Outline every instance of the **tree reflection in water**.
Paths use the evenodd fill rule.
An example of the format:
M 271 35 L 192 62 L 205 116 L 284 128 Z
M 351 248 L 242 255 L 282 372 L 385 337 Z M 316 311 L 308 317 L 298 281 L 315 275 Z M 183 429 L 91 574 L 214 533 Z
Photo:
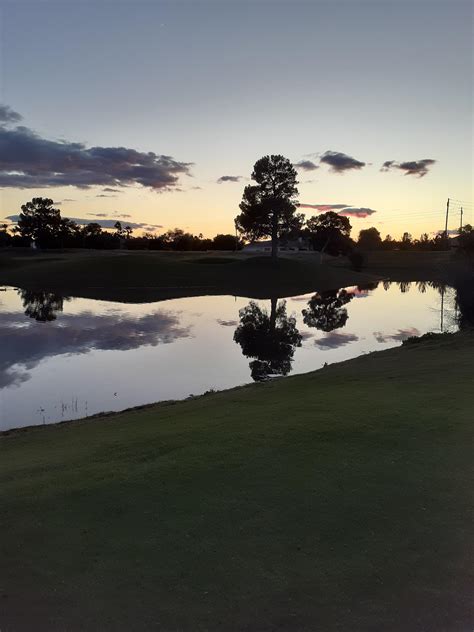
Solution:
M 274 298 L 271 301 L 271 309 L 270 314 L 253 301 L 239 311 L 239 318 L 240 322 L 234 334 L 234 341 L 241 345 L 242 352 L 246 357 L 255 358 L 249 365 L 251 370 L 251 375 L 254 381 L 263 381 L 274 375 L 287 375 L 291 370 L 295 348 L 301 346 L 302 337 L 296 327 L 296 320 L 294 316 L 288 316 L 286 310 L 286 300 L 278 303 L 278 299 Z
M 348 313 L 345 307 L 355 296 L 343 289 L 341 290 L 329 291 L 315 294 L 308 302 L 308 307 L 302 310 L 303 321 L 308 327 L 312 327 L 325 332 L 329 332 L 344 327 L 348 319 Z
M 62 296 L 55 293 L 44 291 L 35 291 L 20 289 L 18 292 L 22 301 L 25 311 L 25 315 L 39 322 L 50 322 L 56 320 L 58 312 L 62 312 L 64 300 Z

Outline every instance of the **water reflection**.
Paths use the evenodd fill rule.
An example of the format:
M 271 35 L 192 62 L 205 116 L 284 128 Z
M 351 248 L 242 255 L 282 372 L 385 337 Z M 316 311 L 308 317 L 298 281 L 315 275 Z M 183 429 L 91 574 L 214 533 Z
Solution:
M 455 319 L 458 327 L 463 330 L 474 328 L 474 280 L 466 280 L 460 283 L 456 289 L 456 295 L 455 302 L 456 314 Z
M 255 359 L 249 363 L 252 379 L 256 381 L 263 381 L 274 375 L 286 375 L 291 371 L 292 361 L 296 347 L 301 347 L 302 337 L 296 327 L 296 318 L 292 315 L 288 316 L 286 310 L 286 301 L 279 301 L 275 297 L 271 302 L 271 309 L 269 315 L 266 309 L 259 307 L 256 302 L 252 301 L 245 307 L 239 310 L 239 317 L 240 323 L 234 333 L 234 341 L 240 345 L 245 356 Z
M 18 312 L 0 312 L 0 388 L 13 385 L 18 385 L 29 379 L 31 371 L 43 360 L 49 357 L 68 354 L 85 354 L 92 350 L 131 350 L 147 345 L 155 346 L 162 343 L 168 343 L 190 335 L 190 326 L 181 327 L 178 315 L 157 310 L 148 315 L 135 317 L 117 313 L 99 314 L 88 312 L 77 314 L 62 314 L 60 326 L 53 323 L 63 308 L 63 298 L 55 294 L 44 292 L 28 292 L 20 289 L 19 294 L 22 301 L 26 316 L 39 322 L 49 324 L 42 327 L 40 333 L 33 322 L 23 322 Z
M 58 294 L 44 291 L 33 291 L 20 289 L 18 291 L 25 309 L 25 315 L 39 322 L 50 322 L 56 320 L 58 312 L 62 312 L 63 308 L 64 298 Z
M 309 327 L 313 327 L 324 332 L 330 332 L 345 326 L 348 319 L 348 312 L 345 306 L 354 298 L 355 294 L 342 290 L 331 291 L 322 293 L 316 293 L 308 302 L 308 307 L 302 310 L 303 322 Z
M 0 429 L 44 420 L 48 422 L 171 398 L 181 398 L 211 389 L 223 389 L 248 382 L 250 378 L 260 382 L 272 376 L 309 371 L 377 349 L 397 344 L 409 336 L 423 334 L 429 331 L 452 330 L 474 326 L 473 282 L 456 285 L 456 289 L 434 282 L 413 282 L 408 293 L 409 284 L 386 281 L 297 297 L 260 301 L 228 296 L 193 297 L 151 304 L 131 305 L 63 297 L 56 293 L 7 289 L 0 303 Z

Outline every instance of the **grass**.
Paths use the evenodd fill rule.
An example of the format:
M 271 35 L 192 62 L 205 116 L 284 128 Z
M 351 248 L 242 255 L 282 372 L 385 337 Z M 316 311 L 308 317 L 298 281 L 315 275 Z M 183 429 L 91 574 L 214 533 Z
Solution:
M 472 629 L 472 498 L 472 390 L 474 334 L 463 332 L 361 357 L 314 372 L 174 403 L 165 403 L 81 422 L 15 432 L 0 438 L 1 574 L 0 616 L 2 632 L 29 630 L 274 630 L 463 632 Z
M 195 253 L 108 251 L 73 251 L 65 253 L 40 253 L 34 256 L 28 253 L 4 252 L 0 257 L 0 283 L 30 289 L 50 290 L 66 295 L 109 300 L 126 300 L 130 302 L 141 302 L 185 296 L 211 294 L 231 294 L 263 298 L 280 297 L 370 282 L 375 277 L 346 269 L 319 264 L 319 256 L 312 253 L 295 254 L 279 258 L 278 262 L 274 265 L 270 257 L 253 257 L 240 253 Z

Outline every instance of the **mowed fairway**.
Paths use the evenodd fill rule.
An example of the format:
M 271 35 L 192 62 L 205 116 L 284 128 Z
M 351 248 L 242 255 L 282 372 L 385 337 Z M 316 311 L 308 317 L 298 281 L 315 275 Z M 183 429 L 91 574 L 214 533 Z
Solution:
M 0 283 L 32 290 L 46 290 L 73 296 L 132 302 L 142 302 L 193 295 L 216 294 L 231 294 L 264 298 L 274 296 L 281 297 L 368 283 L 374 281 L 378 277 L 349 269 L 320 264 L 319 253 L 286 253 L 274 263 L 269 255 L 251 256 L 241 253 L 223 252 L 195 253 L 132 251 L 78 251 L 63 252 L 48 251 L 43 253 L 5 252 L 0 255 Z
M 472 556 L 474 335 L 465 333 L 369 355 L 309 374 L 86 421 L 13 433 L 0 438 L 1 567 L 0 626 L 3 632 L 30 630 L 261 630 L 466 632 L 472 629 L 473 560 Z

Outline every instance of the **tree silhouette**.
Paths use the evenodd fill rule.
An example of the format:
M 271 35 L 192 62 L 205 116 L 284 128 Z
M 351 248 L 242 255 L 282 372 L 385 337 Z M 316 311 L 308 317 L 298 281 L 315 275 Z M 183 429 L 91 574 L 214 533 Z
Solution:
M 358 240 L 358 245 L 361 249 L 366 250 L 380 250 L 382 246 L 382 242 L 380 233 L 374 226 L 369 228 L 360 230 Z
M 306 223 L 306 227 L 309 234 L 309 238 L 314 249 L 323 252 L 333 255 L 346 254 L 351 250 L 352 244 L 350 237 L 351 225 L 348 218 L 332 211 L 331 211 L 309 218 Z
M 457 308 L 457 324 L 461 330 L 474 329 L 474 285 L 471 280 L 465 280 L 465 281 L 457 283 L 455 290 L 456 290 L 455 299 L 455 304 Z
M 312 327 L 325 332 L 329 332 L 344 327 L 348 319 L 348 314 L 347 310 L 344 306 L 350 302 L 355 296 L 343 289 L 315 294 L 308 302 L 308 307 L 302 310 L 303 317 L 303 321 L 307 326 Z
M 239 311 L 240 323 L 234 334 L 234 341 L 241 345 L 242 352 L 246 357 L 255 358 L 249 365 L 251 370 L 251 376 L 256 381 L 262 381 L 267 379 L 272 375 L 286 375 L 290 372 L 295 349 L 301 346 L 302 338 L 296 327 L 296 320 L 294 316 L 288 316 L 286 312 L 286 300 L 277 304 L 277 298 L 272 298 L 270 315 L 266 310 L 261 308 L 253 301 Z
M 401 293 L 406 293 L 410 290 L 412 282 L 410 281 L 397 281 L 396 283 L 399 288 Z
M 50 322 L 56 320 L 58 312 L 63 311 L 63 304 L 64 300 L 62 296 L 51 292 L 41 291 L 19 290 L 19 294 L 25 309 L 25 315 L 39 322 Z
M 53 199 L 37 197 L 21 206 L 21 211 L 18 222 L 18 231 L 22 237 L 35 241 L 40 247 L 46 247 L 58 239 L 61 229 L 61 218 L 59 209 L 53 208 Z
M 242 213 L 235 218 L 236 228 L 243 237 L 252 240 L 256 240 L 265 237 L 271 237 L 272 243 L 272 257 L 276 259 L 278 252 L 278 240 L 280 236 L 301 227 L 303 219 L 301 215 L 295 213 L 297 206 L 297 172 L 289 160 L 281 155 L 272 155 L 263 157 L 256 162 L 251 177 L 258 184 L 246 186 L 239 206 Z

